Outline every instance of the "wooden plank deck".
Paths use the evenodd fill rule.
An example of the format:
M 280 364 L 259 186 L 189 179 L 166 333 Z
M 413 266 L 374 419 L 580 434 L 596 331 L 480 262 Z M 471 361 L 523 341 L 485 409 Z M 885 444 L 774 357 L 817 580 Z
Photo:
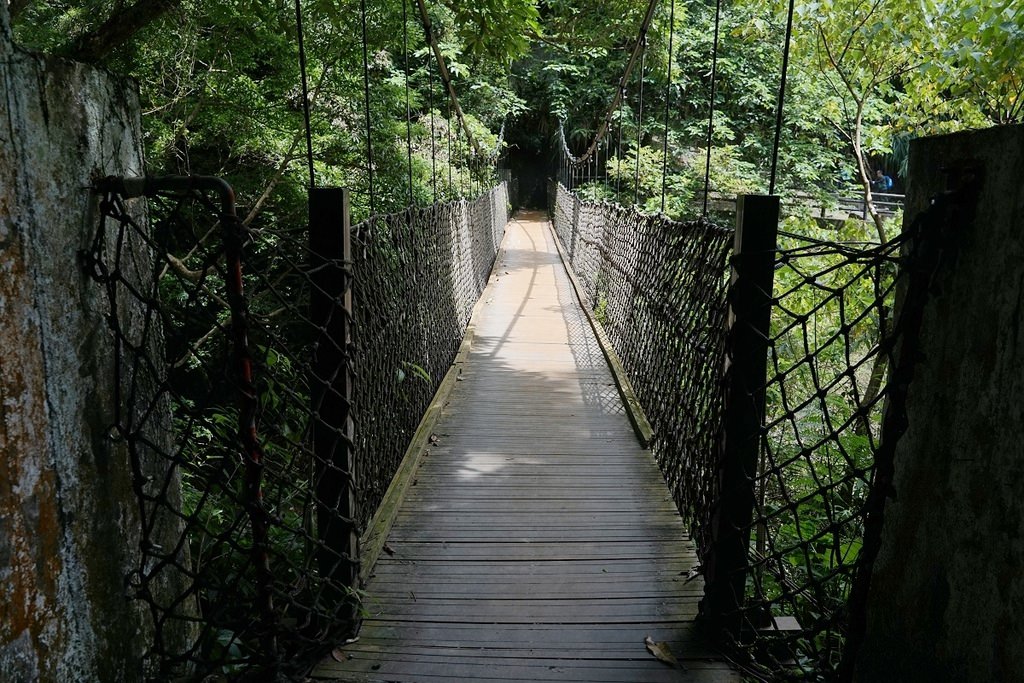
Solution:
M 639 447 L 600 348 L 574 294 L 543 215 L 534 212 L 510 222 L 494 274 L 476 318 L 472 346 L 392 528 L 386 550 L 370 575 L 365 603 L 368 614 L 358 640 L 318 666 L 314 679 L 345 681 L 737 681 L 742 679 L 697 635 L 693 622 L 702 590 L 700 579 L 687 581 L 687 572 L 698 564 L 683 525 L 650 454 Z M 644 648 L 646 636 L 668 644 L 685 669 L 681 671 L 658 661 Z

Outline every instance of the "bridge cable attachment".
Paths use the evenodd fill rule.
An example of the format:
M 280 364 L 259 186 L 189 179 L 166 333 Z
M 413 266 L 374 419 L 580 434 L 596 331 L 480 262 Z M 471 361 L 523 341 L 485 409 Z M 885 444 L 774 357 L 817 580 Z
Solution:
M 408 0 L 403 0 L 402 11 L 403 41 L 405 102 L 406 112 L 406 138 L 408 173 L 408 202 L 410 207 L 415 204 L 414 197 L 413 168 L 411 134 L 410 76 L 408 36 Z
M 642 38 L 642 48 L 640 56 L 641 61 L 640 65 L 639 86 L 637 133 L 636 156 L 636 161 L 634 183 L 634 205 L 638 204 L 639 198 L 640 158 L 643 126 L 644 80 L 646 49 L 647 45 L 646 34 Z
M 362 47 L 364 95 L 364 111 L 366 130 L 367 169 L 368 186 L 369 212 L 371 216 L 376 213 L 375 207 L 372 139 L 372 130 L 370 108 L 369 70 L 368 59 L 368 50 L 366 0 L 360 0 L 361 39 Z

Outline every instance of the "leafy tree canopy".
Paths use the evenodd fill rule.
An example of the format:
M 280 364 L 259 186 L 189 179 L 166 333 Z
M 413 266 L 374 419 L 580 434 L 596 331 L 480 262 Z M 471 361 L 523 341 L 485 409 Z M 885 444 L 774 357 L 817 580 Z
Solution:
M 95 61 L 138 80 L 141 89 L 148 159 L 153 172 L 202 172 L 228 175 L 254 210 L 277 220 L 300 211 L 305 180 L 302 106 L 294 6 L 292 0 L 229 0 L 212 4 L 197 0 L 16 0 L 10 5 L 17 38 L 29 48 Z M 1024 44 L 1024 12 L 1014 0 L 797 0 L 779 165 L 782 191 L 827 195 L 853 185 L 870 194 L 871 174 L 881 168 L 901 181 L 907 140 L 915 136 L 1022 120 L 1024 82 L 1019 55 Z M 357 216 L 369 211 L 368 177 L 373 170 L 382 210 L 398 209 L 407 201 L 410 162 L 415 202 L 434 200 L 438 154 L 454 164 L 453 183 L 443 182 L 439 198 L 458 193 L 454 180 L 486 182 L 452 114 L 419 19 L 420 0 L 366 1 L 373 166 L 367 166 L 360 9 L 356 0 L 307 0 L 303 3 L 316 171 L 322 180 L 355 188 Z M 519 144 L 551 147 L 561 119 L 571 146 L 579 152 L 589 144 L 614 96 L 648 4 L 639 0 L 481 0 L 470 3 L 447 0 L 423 4 L 470 127 L 490 146 L 507 118 Z M 662 182 L 636 177 L 637 157 L 657 175 L 664 162 L 672 213 L 693 213 L 693 200 L 702 190 L 710 108 L 714 6 L 698 0 L 659 0 L 641 66 L 635 69 L 601 155 L 605 175 L 636 187 L 639 202 L 659 206 Z M 765 191 L 771 158 L 787 4 L 781 0 L 735 0 L 722 4 L 713 131 L 714 189 L 721 191 Z M 878 214 L 875 232 L 885 237 Z

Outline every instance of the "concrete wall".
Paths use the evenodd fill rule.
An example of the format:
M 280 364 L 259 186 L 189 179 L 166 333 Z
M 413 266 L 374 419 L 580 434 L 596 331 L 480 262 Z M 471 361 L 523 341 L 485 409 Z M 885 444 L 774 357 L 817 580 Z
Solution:
M 876 564 L 869 599 L 867 639 L 859 657 L 859 681 L 1024 681 L 1024 127 L 1017 126 L 920 140 L 912 142 L 907 215 L 911 219 L 947 181 L 942 169 L 982 168 L 983 184 L 973 222 L 953 227 L 959 243 L 955 263 L 947 265 L 938 276 L 939 289 L 929 302 L 922 327 L 922 358 L 909 392 L 909 429 L 896 451 L 895 498 L 886 508 L 882 548 Z
M 94 229 L 96 200 L 88 188 L 94 175 L 142 172 L 140 121 L 134 87 L 100 70 L 21 51 L 12 45 L 6 2 L 0 1 L 0 387 L 0 681 L 123 681 L 142 677 L 141 654 L 152 638 L 143 605 L 126 597 L 125 576 L 139 565 L 139 521 L 127 454 L 105 437 L 113 412 L 111 337 L 103 316 L 107 305 L 101 287 L 86 278 L 77 252 L 88 247 Z

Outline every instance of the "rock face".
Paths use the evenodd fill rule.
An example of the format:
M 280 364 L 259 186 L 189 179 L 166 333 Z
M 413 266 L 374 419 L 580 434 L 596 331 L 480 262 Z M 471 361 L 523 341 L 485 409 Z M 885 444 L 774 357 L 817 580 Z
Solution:
M 127 452 L 106 435 L 113 416 L 112 341 L 104 316 L 108 307 L 101 287 L 87 278 L 78 251 L 88 248 L 95 228 L 97 199 L 88 188 L 96 175 L 142 174 L 142 147 L 138 103 L 132 86 L 99 69 L 21 51 L 12 42 L 6 2 L 0 1 L 0 351 L 0 638 L 0 678 L 4 681 L 129 681 L 143 678 L 142 657 L 153 631 L 144 604 L 128 598 L 125 578 L 140 565 L 139 515 Z
M 920 355 L 906 406 L 909 428 L 895 452 L 895 497 L 886 507 L 882 547 L 874 568 L 869 599 L 867 636 L 858 660 L 859 681 L 1024 681 L 1024 571 L 1024 365 L 1024 139 L 1024 125 L 917 140 L 911 146 L 907 215 L 909 219 L 925 208 L 930 197 L 958 184 L 957 175 L 982 179 L 973 219 L 953 226 L 951 257 L 940 270 L 923 318 Z

